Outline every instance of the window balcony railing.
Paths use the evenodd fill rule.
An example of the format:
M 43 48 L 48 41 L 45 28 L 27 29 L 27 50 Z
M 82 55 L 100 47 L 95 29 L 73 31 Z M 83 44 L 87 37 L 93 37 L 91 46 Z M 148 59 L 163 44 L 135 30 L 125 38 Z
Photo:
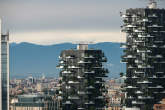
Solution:
M 139 105 L 146 104 L 144 102 L 132 101 L 132 104 Z
M 151 84 L 152 82 L 145 80 L 147 81 L 140 81 L 136 83 L 140 84 Z

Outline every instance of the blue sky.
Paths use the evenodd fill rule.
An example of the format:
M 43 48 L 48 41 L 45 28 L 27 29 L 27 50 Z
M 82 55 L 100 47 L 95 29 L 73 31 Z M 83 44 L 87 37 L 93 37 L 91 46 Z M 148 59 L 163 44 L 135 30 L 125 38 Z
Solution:
M 46 45 L 49 44 L 59 43 L 66 42 L 88 41 L 99 42 L 121 42 L 125 41 L 125 35 L 120 32 L 120 25 L 122 25 L 122 20 L 119 13 L 124 10 L 130 8 L 139 8 L 146 7 L 148 0 L 0 0 L 0 16 L 2 20 L 3 31 L 10 29 L 10 42 L 14 42 L 18 43 L 23 42 L 27 42 Z M 165 8 L 165 2 L 161 1 L 157 3 L 159 8 Z

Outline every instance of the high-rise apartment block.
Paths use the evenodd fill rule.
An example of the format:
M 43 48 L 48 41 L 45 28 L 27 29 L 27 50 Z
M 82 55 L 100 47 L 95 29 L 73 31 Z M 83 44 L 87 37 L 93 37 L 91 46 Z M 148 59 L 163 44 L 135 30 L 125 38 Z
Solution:
M 156 2 L 152 1 L 147 8 L 128 9 L 124 14 L 122 14 L 124 24 L 122 27 L 122 31 L 126 32 L 126 44 L 124 45 L 126 49 L 124 51 L 125 55 L 123 56 L 122 57 L 122 62 L 126 62 L 126 79 L 125 81 L 126 85 L 125 89 L 126 93 L 126 107 L 131 108 L 138 108 L 141 110 L 152 110 L 155 103 L 159 103 L 159 101 L 165 97 L 165 9 L 158 9 L 156 6 Z
M 102 110 L 105 108 L 106 104 L 105 97 L 106 91 L 104 83 L 105 83 L 104 78 L 105 77 L 107 77 L 106 74 L 108 71 L 107 69 L 103 68 L 103 62 L 106 62 L 106 58 L 101 50 L 88 49 L 88 45 L 86 44 L 79 44 L 76 49 L 65 50 L 61 52 L 59 68 L 61 68 L 60 76 L 61 80 L 60 82 L 61 86 L 61 88 L 59 92 L 61 94 L 62 98 L 62 110 Z
M 8 44 L 9 40 L 9 34 L 4 35 L 3 33 L 2 35 L 1 28 L 1 20 L 0 22 L 0 38 L 1 36 L 0 41 L 1 39 L 0 44 L 0 110 L 9 110 L 8 106 L 9 108 L 9 42 Z

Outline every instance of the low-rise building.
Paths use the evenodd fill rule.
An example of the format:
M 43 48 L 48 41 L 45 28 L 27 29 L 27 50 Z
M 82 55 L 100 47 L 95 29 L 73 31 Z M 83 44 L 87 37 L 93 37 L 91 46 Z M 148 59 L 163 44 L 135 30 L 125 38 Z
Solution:
M 30 95 L 19 95 L 17 100 L 15 99 L 16 100 L 12 102 L 11 106 L 11 110 L 60 110 L 58 109 L 58 105 L 57 101 L 53 100 L 51 96 L 38 94 L 32 94 Z
M 154 110 L 165 110 L 165 98 L 163 99 L 162 100 L 160 104 L 154 104 Z

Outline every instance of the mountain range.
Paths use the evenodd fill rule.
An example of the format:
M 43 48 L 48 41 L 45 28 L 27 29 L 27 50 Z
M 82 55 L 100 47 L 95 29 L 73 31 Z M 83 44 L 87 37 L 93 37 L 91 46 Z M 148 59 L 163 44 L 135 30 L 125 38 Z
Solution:
M 76 48 L 76 44 L 68 43 L 57 44 L 51 45 L 39 45 L 23 42 L 25 43 L 18 43 L 20 44 L 12 43 L 10 45 L 10 78 L 24 78 L 30 75 L 34 76 L 35 77 L 40 77 L 43 75 L 45 75 L 47 77 L 58 77 L 59 75 L 59 71 L 61 71 L 57 68 L 55 67 L 58 65 L 60 52 L 63 50 L 74 48 Z M 120 63 L 121 57 L 122 53 L 123 55 L 123 50 L 124 49 L 120 48 L 120 43 L 104 42 L 103 43 L 89 44 L 89 48 L 99 49 L 103 50 L 104 53 L 108 60 L 107 63 L 104 64 L 105 67 L 109 69 L 110 73 L 108 74 L 109 78 L 114 78 L 119 77 L 119 73 L 121 72 L 125 72 L 125 64 Z

